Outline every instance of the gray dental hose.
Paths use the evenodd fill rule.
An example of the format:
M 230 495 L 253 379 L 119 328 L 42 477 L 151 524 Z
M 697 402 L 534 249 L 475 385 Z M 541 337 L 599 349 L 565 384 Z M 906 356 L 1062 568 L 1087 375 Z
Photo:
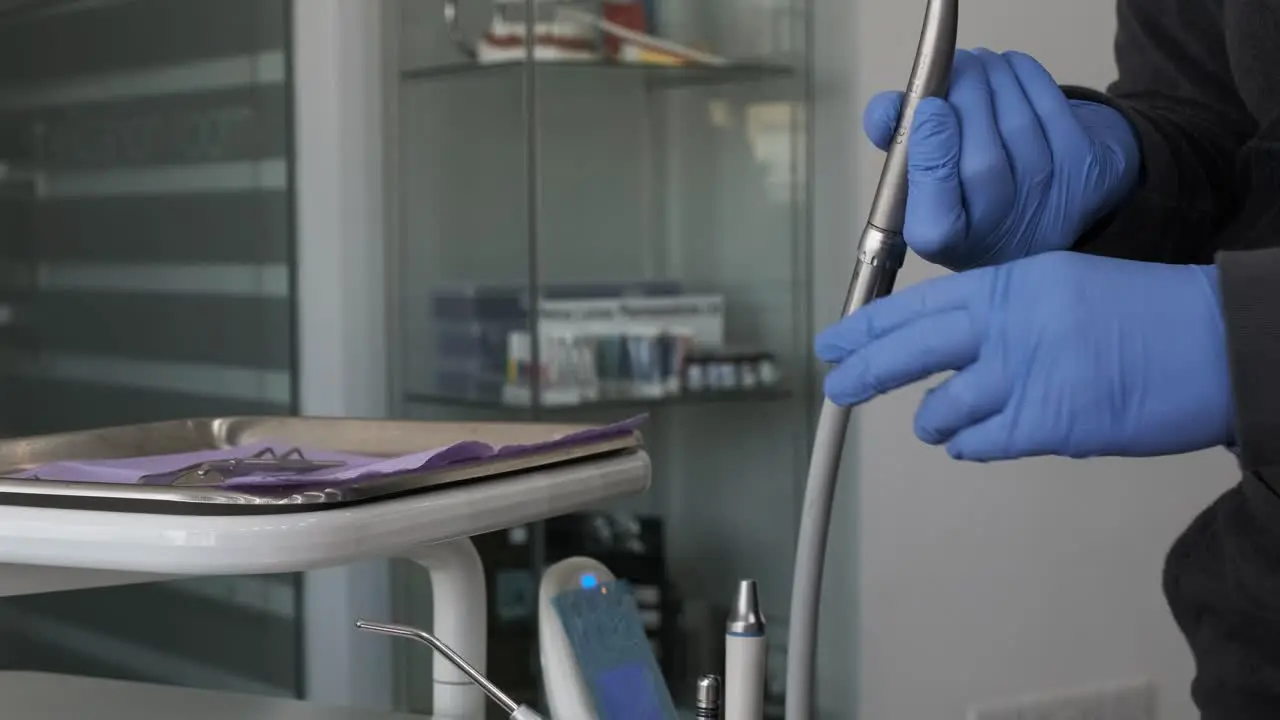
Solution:
M 919 44 L 897 127 L 889 147 L 871 210 L 859 242 L 858 254 L 843 311 L 846 317 L 873 300 L 890 294 L 908 249 L 902 237 L 907 195 L 907 146 L 916 106 L 922 97 L 946 97 L 956 46 L 959 0 L 928 0 Z M 814 439 L 801 516 L 790 605 L 785 720 L 810 720 L 814 716 L 816 643 L 824 562 L 834 493 L 850 412 L 827 399 L 823 403 Z

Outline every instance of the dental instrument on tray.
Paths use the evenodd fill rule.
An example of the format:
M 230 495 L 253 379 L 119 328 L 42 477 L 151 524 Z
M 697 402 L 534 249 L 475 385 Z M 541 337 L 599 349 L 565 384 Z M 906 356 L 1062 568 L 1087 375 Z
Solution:
M 725 658 L 723 711 L 725 720 L 762 720 L 764 713 L 764 694 L 766 682 L 766 658 L 767 644 L 765 620 L 760 608 L 756 581 L 748 579 L 739 581 L 725 631 Z
M 544 720 L 543 716 L 527 706 L 516 702 L 472 666 L 447 645 L 430 633 L 413 627 L 358 620 L 355 626 L 360 629 L 386 635 L 410 639 L 426 644 L 452 664 L 507 713 L 511 720 Z
M 269 447 L 242 458 L 233 458 L 196 463 L 171 472 L 155 473 L 142 476 L 138 484 L 161 484 L 175 486 L 220 486 L 230 478 L 250 473 L 277 474 L 303 474 L 322 469 L 344 466 L 346 462 L 334 460 L 308 460 L 300 449 L 292 448 L 279 454 Z
M 501 468 L 520 469 L 569 461 L 613 448 L 622 452 L 641 441 L 637 431 L 646 418 L 640 416 L 608 425 L 576 428 L 571 426 L 535 442 L 491 443 L 463 435 L 432 449 L 398 452 L 378 451 L 357 453 L 323 448 L 324 443 L 299 448 L 297 430 L 327 423 L 316 419 L 283 420 L 276 418 L 219 418 L 123 427 L 0 445 L 0 495 L 55 492 L 91 503 L 108 495 L 203 504 L 331 504 L 416 488 L 422 485 L 458 481 Z M 119 435 L 127 450 L 101 454 L 104 444 Z M 65 458 L 41 460 L 51 449 L 70 454 Z M 403 432 L 403 423 L 388 421 L 386 433 Z M 138 436 L 153 438 L 152 445 L 139 444 Z M 42 481 L 45 488 L 34 488 L 32 481 Z
M 892 291 L 896 276 L 905 259 L 907 246 L 902 236 L 907 200 L 907 152 L 916 106 L 923 97 L 946 97 L 956 45 L 959 0 L 929 0 L 894 139 L 890 143 L 869 216 L 859 241 L 858 254 L 843 309 L 846 316 Z M 830 523 L 832 503 L 850 412 L 826 399 L 822 406 L 815 435 L 802 508 L 790 607 L 785 712 L 786 720 L 810 720 L 814 714 L 816 642 L 824 559 Z

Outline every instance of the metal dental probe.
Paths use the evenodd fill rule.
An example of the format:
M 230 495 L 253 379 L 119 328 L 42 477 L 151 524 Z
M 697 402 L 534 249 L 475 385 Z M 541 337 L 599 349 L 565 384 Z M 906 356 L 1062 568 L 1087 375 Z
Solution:
M 525 705 L 518 704 L 449 647 L 430 633 L 413 627 L 358 620 L 355 624 L 359 629 L 391 636 L 415 640 L 426 644 L 446 659 L 465 675 L 505 712 L 513 720 L 545 720 L 537 712 Z
M 866 226 L 861 235 L 856 262 L 842 313 L 847 316 L 874 300 L 890 293 L 908 249 L 902 236 L 907 196 L 907 149 L 916 106 L 923 97 L 946 97 L 956 46 L 959 0 L 929 0 L 917 50 L 897 127 L 889 147 Z M 816 643 L 824 559 L 831 517 L 832 503 L 850 412 L 826 399 L 822 406 L 812 448 L 798 536 L 790 609 L 785 710 L 786 720 L 810 720 L 814 714 Z

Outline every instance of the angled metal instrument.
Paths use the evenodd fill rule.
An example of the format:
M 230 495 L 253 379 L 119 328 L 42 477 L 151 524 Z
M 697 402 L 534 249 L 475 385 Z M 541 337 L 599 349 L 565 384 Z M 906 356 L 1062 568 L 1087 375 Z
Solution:
M 441 640 L 430 633 L 410 626 L 358 620 L 355 627 L 366 631 L 413 640 L 427 645 L 443 657 L 479 688 L 513 720 L 543 720 L 542 716 L 528 706 L 518 703 L 511 698 Z

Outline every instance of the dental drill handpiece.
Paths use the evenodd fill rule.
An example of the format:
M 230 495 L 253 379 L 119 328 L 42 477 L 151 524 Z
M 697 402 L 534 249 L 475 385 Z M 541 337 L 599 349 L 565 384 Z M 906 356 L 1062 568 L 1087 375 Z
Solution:
M 959 0 L 929 0 L 914 62 L 895 133 L 890 143 L 866 226 L 862 231 L 855 265 L 842 313 L 847 316 L 874 300 L 890 293 L 908 250 L 902 236 L 907 198 L 907 150 L 916 106 L 923 97 L 946 97 L 956 46 Z M 785 708 L 785 720 L 810 720 L 814 714 L 818 619 L 823 569 L 833 498 L 850 412 L 826 399 L 822 406 L 812 448 L 799 529 L 790 610 Z
M 447 645 L 430 633 L 416 628 L 400 625 L 359 620 L 355 624 L 359 629 L 386 635 L 414 640 L 426 644 L 450 662 L 508 714 L 511 720 L 545 720 L 542 716 L 528 706 L 517 703 L 491 682 Z

